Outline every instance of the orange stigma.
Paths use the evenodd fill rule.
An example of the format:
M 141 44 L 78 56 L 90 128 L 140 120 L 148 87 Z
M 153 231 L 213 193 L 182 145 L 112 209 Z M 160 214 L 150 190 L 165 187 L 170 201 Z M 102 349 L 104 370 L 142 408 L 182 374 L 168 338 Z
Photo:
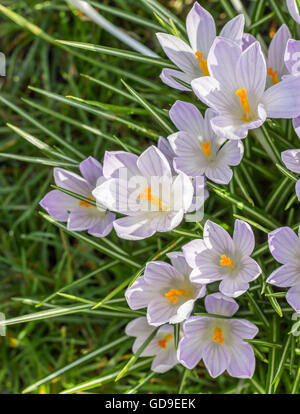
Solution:
M 204 154 L 207 158 L 209 158 L 211 154 L 210 143 L 208 140 L 206 143 L 205 141 L 202 145 L 202 149 Z
M 234 265 L 234 262 L 228 257 L 224 254 L 221 256 L 220 265 L 223 266 L 229 267 Z
M 91 204 L 87 202 L 80 200 L 79 202 L 79 206 L 85 206 L 87 208 L 91 206 Z M 97 201 L 92 197 L 88 197 L 88 199 L 92 200 L 93 201 Z
M 278 75 L 278 71 L 276 70 L 274 71 L 271 66 L 270 68 L 268 68 L 267 74 L 272 77 L 272 82 L 274 86 L 276 84 L 279 83 Z
M 158 206 L 161 211 L 165 211 L 169 209 L 168 208 L 162 206 L 162 202 L 160 198 L 151 194 L 151 187 L 148 187 L 144 189 L 144 193 L 141 193 L 137 196 L 141 199 L 144 199 L 148 201 L 152 204 L 156 206 Z
M 165 298 L 170 304 L 173 300 L 173 304 L 176 304 L 178 300 L 178 296 L 182 296 L 186 294 L 186 290 L 184 289 L 170 289 L 169 292 L 165 293 Z
M 251 112 L 248 98 L 247 94 L 247 90 L 243 88 L 236 90 L 236 94 L 240 99 L 240 103 L 244 112 L 243 117 L 243 121 L 246 122 L 250 122 L 253 118 L 253 116 L 251 116 Z
M 158 341 L 158 344 L 160 347 L 165 349 L 166 347 L 167 342 L 169 342 L 173 337 L 173 335 L 169 333 L 169 334 L 166 335 L 163 339 Z
M 214 336 L 212 338 L 213 341 L 217 343 L 218 341 L 221 346 L 225 341 L 225 340 L 223 336 L 223 332 L 221 328 L 217 327 L 214 330 Z
M 208 68 L 207 60 L 205 60 L 203 59 L 204 53 L 197 51 L 195 54 L 197 58 L 197 61 L 200 63 L 200 67 L 205 77 L 210 75 Z

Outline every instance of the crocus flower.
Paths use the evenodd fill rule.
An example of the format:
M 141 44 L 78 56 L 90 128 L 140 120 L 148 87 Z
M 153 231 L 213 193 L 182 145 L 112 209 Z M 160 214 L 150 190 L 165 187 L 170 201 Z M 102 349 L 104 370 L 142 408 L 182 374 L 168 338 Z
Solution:
M 115 218 L 115 214 L 105 210 L 99 206 L 95 206 L 84 201 L 79 200 L 58 190 L 52 190 L 41 200 L 40 204 L 51 216 L 60 221 L 67 222 L 67 227 L 69 230 L 76 231 L 88 230 L 89 234 L 99 237 L 104 237 L 110 233 L 113 227 L 113 222 Z M 91 200 L 95 201 L 92 195 L 92 191 L 103 178 L 102 165 L 92 157 L 89 157 L 80 163 L 80 171 L 82 176 L 61 168 L 54 168 L 54 176 L 55 184 L 60 187 L 87 198 Z
M 275 85 L 281 80 L 283 76 L 288 74 L 289 72 L 285 64 L 285 54 L 288 41 L 291 39 L 291 34 L 287 26 L 284 23 L 277 32 L 271 42 L 268 53 L 267 64 L 267 71 L 268 77 L 267 82 L 268 86 Z
M 213 130 L 211 125 L 211 121 L 217 114 L 214 110 L 210 109 L 207 110 L 204 118 L 199 110 L 193 105 L 187 102 L 177 101 L 172 107 L 170 111 L 170 117 L 173 122 L 179 131 L 168 137 L 169 141 L 176 156 L 174 159 L 174 166 L 177 171 L 181 171 L 192 177 L 196 177 L 204 174 L 209 179 L 220 184 L 228 184 L 232 178 L 232 171 L 229 166 L 234 166 L 239 164 L 243 156 L 244 148 L 241 140 L 231 141 L 225 143 L 225 139 L 216 135 Z
M 297 0 L 287 0 L 287 5 L 289 12 L 294 20 L 299 24 L 300 24 L 300 14 L 299 9 L 297 4 Z
M 267 118 L 295 118 L 300 115 L 300 77 L 292 77 L 284 80 L 269 88 L 265 91 L 267 72 L 266 62 L 259 42 L 255 42 L 243 52 L 239 46 L 231 40 L 217 37 L 210 51 L 208 58 L 208 67 L 210 76 L 199 78 L 192 81 L 192 87 L 197 97 L 220 114 L 212 120 L 212 127 L 217 134 L 229 139 L 240 139 L 246 137 L 250 129 L 255 129 L 261 126 Z
M 141 354 L 141 357 L 155 356 L 152 363 L 151 370 L 158 373 L 163 373 L 173 368 L 178 363 L 174 339 L 174 328 L 170 325 L 163 325 L 158 330 L 155 336 Z M 148 324 L 146 317 L 140 317 L 128 323 L 125 330 L 126 334 L 136 338 L 132 350 L 135 354 L 155 329 L 155 327 Z
M 286 298 L 287 301 L 299 314 L 300 310 L 300 226 L 299 229 L 298 237 L 292 229 L 288 227 L 282 227 L 270 232 L 268 238 L 269 248 L 274 258 L 282 265 L 271 274 L 267 280 L 268 283 L 280 287 L 290 287 L 287 293 Z
M 199 362 L 202 359 L 210 375 L 214 378 L 220 375 L 226 370 L 230 376 L 240 378 L 252 378 L 255 368 L 255 358 L 253 350 L 250 344 L 246 343 L 243 339 L 253 339 L 256 335 L 258 331 L 257 327 L 249 321 L 244 319 L 224 318 L 209 316 L 199 316 L 191 316 L 183 325 L 183 335 L 179 343 L 178 350 L 178 359 L 186 368 L 193 369 Z M 237 311 L 239 306 L 235 300 L 224 296 L 218 292 L 207 296 L 205 299 L 205 307 L 207 312 L 211 314 L 230 317 Z
M 284 58 L 285 64 L 291 76 L 300 76 L 300 41 L 290 39 L 287 44 L 287 45 Z M 293 124 L 295 131 L 300 139 L 300 116 L 293 120 Z
M 292 149 L 294 150 L 289 150 L 285 151 L 281 154 L 282 160 L 287 168 L 293 172 L 300 174 L 300 149 Z M 296 192 L 299 202 L 300 200 L 300 179 L 299 179 L 296 184 Z
M 189 265 L 194 268 L 190 276 L 191 282 L 207 284 L 221 280 L 219 287 L 220 292 L 229 297 L 238 297 L 249 289 L 249 283 L 257 278 L 260 274 L 261 270 L 255 260 L 250 257 L 255 245 L 254 235 L 250 226 L 245 222 L 241 220 L 236 220 L 234 228 L 233 238 L 219 225 L 207 220 L 204 226 L 203 240 L 192 241 L 183 247 L 183 251 L 186 259 Z
M 205 295 L 206 291 L 205 285 L 191 282 L 189 277 L 192 270 L 188 265 L 182 252 L 173 252 L 168 254 L 171 261 L 172 265 L 161 261 L 155 261 L 147 263 L 144 275 L 138 278 L 126 292 L 126 299 L 131 309 L 135 310 L 147 307 L 147 319 L 149 324 L 156 326 L 166 323 L 179 323 L 185 320 L 191 314 L 195 301 Z
M 215 22 L 211 14 L 207 11 L 196 1 L 186 19 L 186 26 L 189 42 L 189 44 L 178 37 L 163 33 L 157 33 L 157 37 L 164 51 L 168 57 L 180 70 L 164 69 L 161 74 L 161 80 L 170 87 L 181 90 L 189 91 L 190 89 L 174 79 L 174 77 L 190 85 L 192 80 L 202 76 L 209 76 L 209 71 L 207 64 L 207 57 L 210 49 L 216 37 L 216 27 Z M 241 45 L 244 27 L 244 15 L 239 15 L 226 24 L 219 35 L 231 39 Z
M 182 173 L 173 178 L 170 166 L 166 158 L 158 148 L 151 146 L 139 156 L 121 151 L 113 152 L 106 152 L 104 160 L 104 174 L 107 180 L 93 191 L 93 196 L 102 204 L 112 211 L 116 211 L 127 216 L 114 221 L 114 227 L 119 237 L 130 240 L 138 240 L 147 238 L 158 232 L 165 232 L 173 229 L 179 225 L 192 202 L 194 190 L 189 177 Z

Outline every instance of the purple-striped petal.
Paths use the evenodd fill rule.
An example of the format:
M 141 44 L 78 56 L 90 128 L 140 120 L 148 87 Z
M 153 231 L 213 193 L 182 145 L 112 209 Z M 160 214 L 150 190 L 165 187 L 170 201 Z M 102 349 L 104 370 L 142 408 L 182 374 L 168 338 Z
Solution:
M 299 284 L 295 286 L 294 286 L 290 289 L 289 289 L 287 293 L 286 298 L 287 301 L 294 310 L 298 313 L 300 313 L 300 284 Z
M 234 319 L 230 321 L 230 323 L 232 330 L 232 334 L 237 337 L 241 339 L 252 339 L 257 335 L 258 331 L 258 329 L 256 325 L 249 321 L 244 319 Z
M 297 264 L 298 266 L 299 260 L 300 244 L 300 240 L 292 229 L 288 227 L 281 227 L 269 233 L 268 238 L 269 248 L 273 256 L 279 263 L 284 264 Z
M 291 34 L 287 26 L 284 23 L 277 32 L 272 40 L 269 48 L 267 64 L 267 69 L 272 68 L 273 71 L 277 71 L 278 80 L 281 80 L 282 76 L 288 73 L 285 63 L 284 58 L 288 40 L 291 38 Z
M 240 278 L 233 278 L 225 277 L 221 282 L 219 286 L 219 288 L 220 292 L 227 296 L 234 298 L 236 298 L 246 292 L 249 288 L 249 283 L 246 282 Z
M 266 282 L 279 287 L 289 287 L 294 286 L 298 284 L 300 284 L 300 271 L 299 267 L 295 264 L 294 265 L 290 264 L 286 264 L 281 266 L 271 273 Z
M 298 75 L 300 72 L 300 41 L 296 40 L 290 39 L 287 44 L 284 57 L 285 64 L 289 72 L 293 75 Z
M 115 214 L 109 212 L 105 212 L 101 215 L 99 215 L 99 220 L 98 218 L 97 224 L 89 228 L 88 233 L 96 237 L 105 237 L 112 231 L 113 227 L 113 222 L 115 219 Z
M 67 170 L 60 168 L 56 167 L 54 170 L 54 178 L 56 185 L 80 195 L 88 197 L 91 195 L 92 186 L 90 186 L 86 180 L 77 174 Z
M 207 312 L 211 314 L 227 316 L 233 316 L 237 311 L 239 307 L 239 306 L 235 300 L 229 297 L 224 296 L 220 293 L 209 294 L 205 299 L 205 307 Z
M 289 150 L 282 152 L 281 156 L 282 160 L 287 168 L 293 172 L 300 174 L 300 149 L 292 149 L 294 150 Z
M 183 81 L 187 84 L 191 84 L 190 83 L 193 77 L 183 72 L 176 70 L 168 68 L 164 68 L 161 73 L 160 76 L 161 81 L 168 86 L 183 91 L 191 91 L 191 88 L 185 86 L 181 83 L 175 80 Z
M 115 220 L 113 224 L 114 228 L 116 232 L 119 237 L 128 240 L 141 240 L 152 236 L 156 231 L 156 229 L 152 227 L 152 222 L 151 218 L 144 215 L 138 215 L 134 216 L 129 216 Z
M 85 179 L 92 187 L 96 187 L 98 179 L 102 177 L 103 176 L 103 172 L 101 164 L 94 158 L 90 156 L 85 160 L 80 163 L 80 170 L 82 175 Z
M 103 173 L 106 178 L 119 178 L 119 169 L 126 169 L 128 177 L 129 178 L 132 176 L 139 176 L 140 174 L 137 164 L 138 156 L 134 154 L 122 151 L 106 151 L 104 156 L 103 169 Z
M 289 12 L 294 20 L 299 24 L 300 24 L 300 14 L 298 6 L 296 0 L 287 0 L 287 5 Z
M 242 51 L 244 51 L 245 50 L 255 42 L 258 40 L 252 35 L 248 33 L 244 33 L 242 39 Z
M 273 118 L 297 118 L 300 114 L 300 96 L 299 92 L 300 88 L 300 75 L 295 77 L 290 77 L 266 90 L 263 96 L 262 102 L 264 105 L 267 112 L 268 117 Z
M 197 239 L 195 239 L 183 246 L 182 248 L 185 258 L 187 262 L 191 268 L 195 268 L 197 266 L 196 263 L 196 256 L 202 252 L 202 251 L 207 249 L 207 248 L 203 240 Z
M 235 343 L 231 345 L 231 353 L 230 362 L 227 369 L 228 373 L 233 377 L 240 378 L 252 378 L 255 368 L 255 359 L 254 352 L 250 344 L 245 343 L 240 341 L 235 341 Z
M 300 116 L 294 119 L 293 120 L 293 124 L 295 131 L 299 138 L 300 140 Z
M 88 230 L 96 226 L 99 222 L 99 214 L 102 215 L 104 214 L 100 212 L 93 206 L 88 207 L 82 206 L 76 208 L 72 210 L 68 218 L 67 224 L 67 228 L 72 231 L 79 231 Z
M 220 33 L 220 37 L 228 38 L 236 43 L 240 46 L 243 36 L 245 21 L 244 15 L 242 14 L 239 15 L 232 19 L 227 23 L 225 25 Z
M 230 362 L 231 354 L 227 346 L 224 344 L 221 345 L 212 341 L 206 345 L 203 350 L 203 361 L 211 377 L 215 378 L 223 373 L 227 368 Z
M 182 101 L 177 100 L 171 108 L 169 112 L 169 116 L 176 127 L 179 131 L 185 131 L 189 133 L 193 136 L 198 136 L 203 134 L 204 122 L 203 116 L 196 106 L 190 103 Z
M 78 200 L 58 190 L 53 190 L 46 194 L 40 202 L 40 204 L 51 216 L 60 221 L 67 221 L 69 214 L 74 208 L 78 207 Z
M 151 180 L 152 177 L 167 177 L 171 178 L 172 177 L 171 173 L 171 169 L 169 164 L 166 158 L 163 154 L 156 146 L 151 146 L 143 152 L 139 157 L 137 163 L 139 169 L 142 175 L 142 176 L 146 177 Z
M 214 249 L 217 253 L 221 255 L 229 251 L 233 251 L 233 241 L 228 232 L 219 225 L 209 220 L 207 220 L 204 227 L 204 233 L 203 231 L 204 240 L 206 244 L 209 249 Z
M 247 256 L 251 255 L 252 252 L 255 246 L 255 243 L 254 234 L 249 224 L 241 220 L 236 220 L 235 223 L 233 237 L 233 241 L 236 247 L 243 255 Z

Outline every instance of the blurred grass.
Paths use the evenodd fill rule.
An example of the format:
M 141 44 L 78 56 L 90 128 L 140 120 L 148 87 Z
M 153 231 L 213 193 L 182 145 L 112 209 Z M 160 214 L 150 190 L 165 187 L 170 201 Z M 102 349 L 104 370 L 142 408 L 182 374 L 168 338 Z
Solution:
M 180 94 L 163 86 L 158 77 L 161 67 L 148 64 L 141 64 L 112 56 L 83 53 L 103 66 L 93 65 L 36 36 L 0 13 L 0 48 L 7 56 L 7 77 L 1 81 L 1 95 L 44 126 L 44 131 L 2 102 L 0 108 L 0 151 L 19 156 L 42 157 L 41 152 L 8 127 L 9 123 L 36 137 L 76 160 L 91 155 L 101 160 L 105 150 L 124 149 L 122 145 L 141 151 L 154 141 L 147 135 L 105 117 L 49 98 L 33 89 L 38 88 L 66 97 L 76 97 L 93 104 L 95 110 L 113 114 L 159 135 L 165 132 L 130 96 L 121 78 L 141 96 L 160 110 L 168 110 L 176 99 L 192 99 L 188 94 Z M 126 280 L 132 280 L 137 274 L 136 268 L 111 258 L 54 226 L 40 216 L 38 203 L 53 182 L 51 167 L 0 157 L 0 282 L 0 310 L 8 319 L 63 306 L 80 305 L 79 301 L 95 305 Z M 103 386 L 94 388 L 92 392 L 122 393 L 135 388 L 141 380 L 142 385 L 138 392 L 176 393 L 184 371 L 180 365 L 165 375 L 155 375 L 143 382 L 149 373 L 147 361 L 119 382 L 109 381 L 131 358 L 131 338 L 113 349 L 100 349 L 123 336 L 126 323 L 137 314 L 130 312 L 124 313 L 123 291 L 117 291 L 120 302 L 112 302 L 110 310 L 100 307 L 97 312 L 86 308 L 75 313 L 8 326 L 6 337 L 0 337 L 0 393 L 18 393 L 58 370 L 59 374 L 27 392 L 57 393 L 99 377 Z M 257 245 L 266 242 L 266 223 L 248 214 L 252 203 L 263 209 L 267 206 L 273 219 L 282 224 L 294 225 L 300 221 L 299 210 L 294 200 L 286 213 L 284 207 L 295 191 L 292 184 L 270 160 L 270 154 L 251 135 L 246 141 L 246 156 L 242 165 L 235 169 L 235 177 L 228 190 L 250 205 L 245 209 L 240 210 L 240 200 L 235 201 L 216 187 L 206 205 L 206 216 L 231 228 L 236 213 L 255 221 Z M 128 48 L 61 0 L 47 1 L 3 0 L 1 4 L 37 26 L 53 38 L 89 43 L 121 49 Z M 251 381 L 239 381 L 224 375 L 212 381 L 202 364 L 184 380 L 184 392 L 251 393 L 264 391 L 270 355 L 278 366 L 281 353 L 256 344 L 257 364 L 256 377 Z M 103 9 L 102 14 L 117 26 L 165 58 L 154 36 L 158 23 L 143 3 L 132 0 L 91 1 L 96 8 L 99 2 L 103 6 L 115 7 L 119 14 L 114 15 Z M 189 240 L 189 233 L 201 234 L 201 230 L 186 224 L 182 234 L 174 232 L 137 243 L 119 240 L 113 233 L 108 241 L 93 239 L 98 242 L 143 265 L 153 255 L 163 255 L 164 249 L 177 243 L 176 249 Z M 277 298 L 263 296 L 264 280 L 260 279 L 251 285 L 250 300 L 243 296 L 239 299 L 240 307 L 260 328 L 260 339 L 272 341 L 272 329 L 265 326 L 263 315 L 275 314 Z M 260 33 L 268 45 L 270 28 L 279 26 L 281 17 L 268 1 L 243 1 L 249 16 L 248 26 L 253 34 Z M 268 122 L 267 130 L 278 151 L 298 145 L 289 121 Z M 203 4 L 214 16 L 219 28 L 232 16 L 237 14 L 231 2 L 210 0 Z M 161 2 L 183 20 L 193 1 L 166 0 Z M 295 384 L 287 368 L 280 374 L 280 383 L 275 392 L 298 392 L 299 382 Z M 283 318 L 275 317 L 283 337 L 289 331 L 291 312 L 283 298 L 277 299 L 283 309 Z M 153 28 L 121 18 L 120 10 L 152 21 Z M 263 278 L 275 267 L 267 250 L 263 248 L 260 258 L 267 268 Z M 295 378 L 294 364 L 299 364 L 299 346 L 295 343 L 288 360 Z M 98 353 L 68 369 L 68 365 L 98 349 Z M 55 294 L 62 291 L 74 297 L 63 297 Z M 288 15 L 284 13 L 290 27 L 295 28 Z M 138 78 L 145 78 L 152 83 L 143 84 Z M 63 149 L 56 137 L 67 144 Z M 110 68 L 117 68 L 121 73 L 112 72 Z M 275 389 L 269 381 L 270 390 Z

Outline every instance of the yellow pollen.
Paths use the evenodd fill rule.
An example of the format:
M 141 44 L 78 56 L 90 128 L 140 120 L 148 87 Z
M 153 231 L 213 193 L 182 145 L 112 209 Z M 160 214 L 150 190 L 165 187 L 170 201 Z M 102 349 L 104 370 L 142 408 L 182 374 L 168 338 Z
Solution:
M 228 257 L 224 254 L 221 256 L 220 265 L 223 266 L 229 267 L 234 265 L 234 262 Z
M 178 300 L 178 296 L 182 296 L 185 295 L 186 291 L 185 289 L 171 289 L 165 294 L 165 298 L 170 304 L 173 300 L 173 304 L 176 304 Z
M 85 206 L 87 208 L 91 206 L 92 205 L 87 202 L 80 200 L 79 202 L 79 206 Z M 92 197 L 89 197 L 87 198 L 93 201 L 94 201 L 96 200 Z
M 214 342 L 218 342 L 222 345 L 225 341 L 225 338 L 224 340 L 222 329 L 218 327 L 217 326 L 214 330 L 214 337 L 213 335 L 212 339 Z
M 278 71 L 277 70 L 273 70 L 271 66 L 270 68 L 268 68 L 267 74 L 272 77 L 272 82 L 274 86 L 276 84 L 279 83 L 278 75 Z
M 204 154 L 207 158 L 209 158 L 211 154 L 210 143 L 208 140 L 206 143 L 205 141 L 202 145 L 202 149 Z
M 144 199 L 148 201 L 152 204 L 159 207 L 160 209 L 160 210 L 164 211 L 168 210 L 168 208 L 162 206 L 162 202 L 160 198 L 151 194 L 151 187 L 148 187 L 144 189 L 144 193 L 141 193 L 137 196 L 141 199 Z
M 197 58 L 197 60 L 200 64 L 200 67 L 204 75 L 205 76 L 209 76 L 210 74 L 208 69 L 207 60 L 203 59 L 204 53 L 197 51 L 195 54 Z
M 168 343 L 173 337 L 173 335 L 169 333 L 169 334 L 166 335 L 163 339 L 158 341 L 158 345 L 162 348 L 166 348 L 167 341 Z
M 250 107 L 247 94 L 247 90 L 242 88 L 243 89 L 239 89 L 236 91 L 236 95 L 240 98 L 240 102 L 244 113 L 246 113 L 250 114 Z

